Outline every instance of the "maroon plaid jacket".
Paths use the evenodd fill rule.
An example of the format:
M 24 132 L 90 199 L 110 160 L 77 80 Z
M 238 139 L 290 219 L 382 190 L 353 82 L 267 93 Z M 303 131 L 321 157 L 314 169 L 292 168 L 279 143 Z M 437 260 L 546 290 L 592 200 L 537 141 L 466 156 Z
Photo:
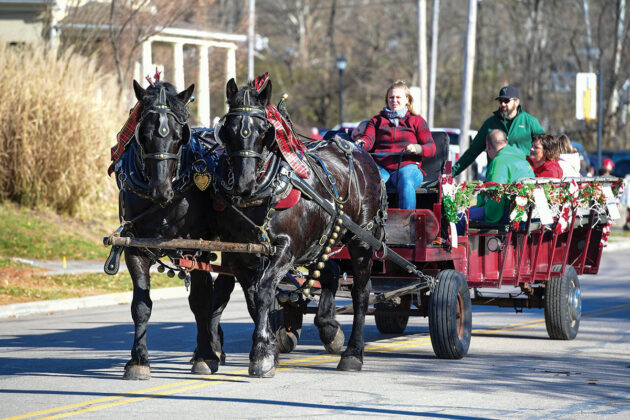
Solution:
M 422 145 L 422 155 L 405 155 L 401 163 L 401 167 L 410 164 L 416 164 L 419 168 L 421 165 L 421 158 L 429 158 L 434 156 L 436 151 L 435 145 L 430 131 L 426 122 L 421 116 L 413 115 L 408 112 L 404 117 L 399 119 L 398 128 L 382 113 L 372 118 L 367 124 L 364 136 L 360 138 L 365 142 L 365 149 L 371 152 L 400 152 L 404 150 L 408 144 L 418 144 Z M 399 157 L 395 156 L 375 157 L 375 161 L 382 167 L 389 170 L 397 170 Z

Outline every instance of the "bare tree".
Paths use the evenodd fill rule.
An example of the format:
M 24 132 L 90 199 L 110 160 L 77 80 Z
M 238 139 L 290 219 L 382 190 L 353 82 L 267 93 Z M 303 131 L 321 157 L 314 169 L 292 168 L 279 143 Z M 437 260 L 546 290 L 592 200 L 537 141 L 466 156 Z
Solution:
M 183 0 L 177 3 L 166 0 L 112 0 L 108 3 L 102 3 L 92 2 L 86 3 L 76 0 L 69 8 L 68 16 L 62 23 L 63 33 L 68 33 L 65 37 L 66 45 L 78 45 L 80 50 L 84 51 L 88 49 L 94 53 L 98 53 L 104 60 L 111 59 L 118 79 L 121 90 L 128 85 L 133 73 L 141 45 L 152 36 L 160 33 L 163 29 L 172 25 L 183 17 L 196 1 L 192 0 Z

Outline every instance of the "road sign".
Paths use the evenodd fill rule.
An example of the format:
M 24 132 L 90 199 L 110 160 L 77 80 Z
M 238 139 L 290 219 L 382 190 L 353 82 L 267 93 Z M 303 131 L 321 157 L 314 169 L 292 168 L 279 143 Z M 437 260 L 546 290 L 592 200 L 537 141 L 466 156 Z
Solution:
M 580 120 L 593 121 L 597 120 L 597 75 L 594 73 L 576 73 L 576 119 Z

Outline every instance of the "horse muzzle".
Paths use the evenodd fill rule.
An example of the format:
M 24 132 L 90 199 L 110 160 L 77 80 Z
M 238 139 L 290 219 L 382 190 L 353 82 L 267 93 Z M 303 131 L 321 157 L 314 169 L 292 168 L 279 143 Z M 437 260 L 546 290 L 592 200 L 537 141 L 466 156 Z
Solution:
M 168 203 L 172 201 L 175 196 L 175 193 L 171 185 L 166 186 L 155 185 L 157 186 L 152 186 L 151 191 L 151 200 L 156 203 L 163 207 L 165 207 Z

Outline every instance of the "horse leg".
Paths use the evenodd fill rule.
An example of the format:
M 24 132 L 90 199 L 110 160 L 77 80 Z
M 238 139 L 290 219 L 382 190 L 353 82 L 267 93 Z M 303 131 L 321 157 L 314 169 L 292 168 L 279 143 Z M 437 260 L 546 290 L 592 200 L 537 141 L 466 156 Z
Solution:
M 150 296 L 150 277 L 149 272 L 150 266 L 150 262 L 148 258 L 138 255 L 135 251 L 125 250 L 125 260 L 133 281 L 133 296 L 131 306 L 131 313 L 134 324 L 134 342 L 131 351 L 131 359 L 126 363 L 123 379 L 128 380 L 146 380 L 150 379 L 150 369 L 148 353 L 146 342 L 147 327 L 151 313 L 152 307 L 152 302 Z
M 335 309 L 336 311 L 335 296 L 338 288 L 339 272 L 339 266 L 334 262 L 328 261 L 320 276 L 321 291 L 320 298 L 314 322 L 318 329 L 320 338 L 326 350 L 331 354 L 338 354 L 343 346 L 345 338 L 339 323 L 335 318 Z
M 225 357 L 222 352 L 223 334 L 219 323 L 221 315 L 227 304 L 234 285 L 233 279 L 227 276 L 221 275 L 215 280 L 214 285 L 209 274 L 199 271 L 192 271 L 191 276 L 191 291 L 189 297 L 189 305 L 195 316 L 197 327 L 197 346 L 193 357 L 191 373 L 195 374 L 208 375 L 216 372 L 220 363 Z
M 350 252 L 353 271 L 353 284 L 351 293 L 352 297 L 354 314 L 352 330 L 346 350 L 342 354 L 341 359 L 337 367 L 338 370 L 349 371 L 360 371 L 363 363 L 364 341 L 364 331 L 365 317 L 369 303 L 369 297 L 371 289 L 371 283 L 370 279 L 372 264 L 372 248 L 366 243 L 355 240 L 351 242 L 348 247 Z
M 291 266 L 291 259 L 288 255 L 287 246 L 277 246 L 277 254 L 272 257 L 267 266 L 254 277 L 258 279 L 256 292 L 254 296 L 255 312 L 255 329 L 253 335 L 253 343 L 250 355 L 249 375 L 255 377 L 273 377 L 278 363 L 278 350 L 276 336 L 269 322 L 269 314 L 275 298 L 276 285 L 286 274 Z

